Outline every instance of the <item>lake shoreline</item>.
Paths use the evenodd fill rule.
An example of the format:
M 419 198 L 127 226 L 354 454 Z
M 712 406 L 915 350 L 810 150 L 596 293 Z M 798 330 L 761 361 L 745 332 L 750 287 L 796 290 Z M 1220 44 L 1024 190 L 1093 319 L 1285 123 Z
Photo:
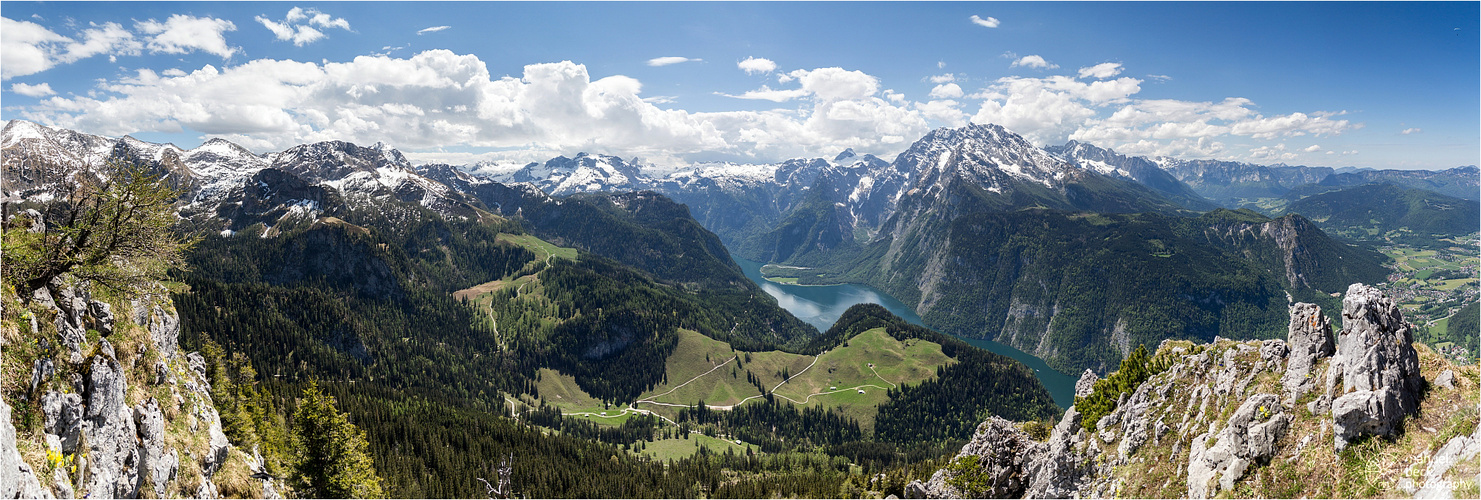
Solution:
M 805 285 L 773 281 L 761 273 L 762 263 L 731 256 L 747 277 L 778 300 L 780 306 L 821 331 L 827 331 L 849 306 L 860 303 L 874 303 L 885 307 L 892 313 L 913 324 L 929 328 L 911 308 L 889 295 L 868 285 L 854 284 Z M 1049 392 L 1057 405 L 1064 409 L 1073 404 L 1074 384 L 1078 379 L 1051 368 L 1041 359 L 1007 345 L 989 340 L 953 336 L 973 346 L 1014 359 L 1026 365 Z

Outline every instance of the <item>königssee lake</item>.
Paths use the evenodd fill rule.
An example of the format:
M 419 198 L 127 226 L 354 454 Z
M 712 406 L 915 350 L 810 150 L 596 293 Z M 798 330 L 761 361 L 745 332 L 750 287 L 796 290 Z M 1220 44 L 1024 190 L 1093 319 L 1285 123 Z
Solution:
M 884 292 L 865 285 L 848 284 L 820 286 L 789 285 L 766 280 L 759 271 L 763 264 L 732 256 L 745 275 L 778 300 L 780 306 L 822 331 L 826 331 L 851 306 L 862 303 L 872 303 L 881 305 L 894 314 L 913 324 L 926 326 L 912 309 Z M 1041 359 L 1004 344 L 993 341 L 958 337 L 972 345 L 1019 361 L 1030 367 L 1061 409 L 1073 404 L 1075 378 L 1052 369 Z

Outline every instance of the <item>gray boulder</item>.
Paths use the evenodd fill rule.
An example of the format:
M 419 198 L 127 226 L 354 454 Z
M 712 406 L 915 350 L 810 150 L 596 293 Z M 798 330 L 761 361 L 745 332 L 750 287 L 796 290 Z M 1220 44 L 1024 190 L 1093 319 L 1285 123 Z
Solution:
M 1043 453 L 1036 453 L 1029 464 L 1029 484 L 1025 493 L 1026 498 L 1069 498 L 1075 495 L 1085 478 L 1093 471 L 1084 454 L 1076 451 L 1076 437 L 1081 429 L 1081 415 L 1072 405 L 1065 413 L 1061 420 L 1054 428 L 1046 442 L 1047 446 Z
M 1216 436 L 1216 441 L 1211 447 L 1206 442 L 1210 436 L 1206 433 L 1193 439 L 1188 466 L 1188 497 L 1193 498 L 1208 498 L 1223 490 L 1233 490 L 1234 483 L 1244 476 L 1251 465 L 1268 463 L 1275 452 L 1275 443 L 1284 436 L 1293 418 L 1281 406 L 1279 397 L 1273 394 L 1256 394 L 1247 399 L 1234 413 Z
M 92 318 L 93 327 L 97 329 L 103 336 L 112 335 L 115 324 L 115 317 L 112 311 L 112 306 L 105 302 L 94 300 L 89 302 L 88 310 Z
M 969 472 L 984 479 L 984 491 L 962 491 L 950 483 L 956 476 L 946 469 L 938 470 L 927 482 L 920 484 L 913 483 L 906 488 L 907 498 L 961 498 L 968 495 L 985 498 L 1018 498 L 1023 496 L 1029 483 L 1028 467 L 1035 455 L 1042 453 L 1043 445 L 1034 441 L 1011 422 L 1000 417 L 993 416 L 979 425 L 973 437 L 955 457 L 954 461 L 970 456 L 977 456 L 977 468 Z
M 162 357 L 167 359 L 174 356 L 178 348 L 178 338 L 180 331 L 180 320 L 175 310 L 166 311 L 159 304 L 152 307 L 152 313 L 148 324 L 148 328 L 151 338 Z
M 52 493 L 42 486 L 34 471 L 22 458 L 16 444 L 17 433 L 11 422 L 11 407 L 0 397 L 0 498 L 53 498 Z
M 1481 428 L 1478 428 L 1472 436 L 1456 436 L 1446 443 L 1430 460 L 1424 476 L 1425 484 L 1415 495 L 1416 498 L 1453 498 L 1452 488 L 1455 484 L 1451 481 L 1444 481 L 1445 474 L 1453 467 L 1467 461 L 1474 461 L 1481 452 Z
M 1281 380 L 1288 400 L 1292 402 L 1314 386 L 1313 368 L 1320 359 L 1331 356 L 1335 351 L 1335 343 L 1330 320 L 1323 313 L 1318 305 L 1307 303 L 1298 303 L 1290 306 L 1290 318 L 1287 343 L 1290 351 L 1287 357 L 1287 368 Z
M 105 356 L 95 356 L 91 367 L 83 433 L 88 450 L 83 485 L 79 492 L 94 497 L 129 498 L 137 497 L 140 459 L 135 424 L 131 410 L 125 403 L 127 383 L 118 362 Z
M 1437 376 L 1434 382 L 1434 386 L 1444 389 L 1454 389 L 1456 380 L 1453 370 L 1447 369 Z
M 1100 379 L 1092 370 L 1087 368 L 1075 385 L 1075 396 L 1083 398 L 1093 393 L 1094 389 L 1094 383 Z
M 177 476 L 179 465 L 178 453 L 172 449 L 166 454 L 164 417 L 156 401 L 152 398 L 132 408 L 140 444 L 139 448 L 141 463 L 140 469 L 144 472 L 139 477 L 140 482 L 139 489 L 143 488 L 146 477 L 152 484 L 156 498 L 164 498 L 168 483 Z
M 1333 398 L 1331 406 L 1334 428 L 1334 446 L 1339 452 L 1352 440 L 1362 435 L 1391 436 L 1402 419 L 1418 410 L 1418 395 L 1423 385 L 1412 335 L 1414 326 L 1403 319 L 1398 307 L 1377 289 L 1360 284 L 1353 284 L 1348 290 L 1343 302 L 1344 327 L 1327 378 L 1327 394 Z
M 54 363 L 51 358 L 47 357 L 37 359 L 33 364 L 31 380 L 30 381 L 30 393 L 34 394 L 38 388 L 45 382 L 53 377 L 56 372 Z
M 70 454 L 76 452 L 82 434 L 83 424 L 83 401 L 81 396 L 75 393 L 63 393 L 55 391 L 49 391 L 41 397 L 41 403 L 43 415 L 44 431 L 59 438 L 61 451 Z

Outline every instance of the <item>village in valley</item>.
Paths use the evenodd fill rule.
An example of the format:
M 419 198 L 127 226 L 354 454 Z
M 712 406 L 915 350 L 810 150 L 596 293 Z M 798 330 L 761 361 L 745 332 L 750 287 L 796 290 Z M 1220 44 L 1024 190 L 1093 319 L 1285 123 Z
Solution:
M 1394 260 L 1388 282 L 1380 287 L 1402 307 L 1406 318 L 1420 327 L 1415 337 L 1456 362 L 1471 364 L 1476 362 L 1478 353 L 1448 339 L 1445 334 L 1449 323 L 1462 308 L 1477 301 L 1481 293 L 1481 288 L 1478 284 L 1478 266 L 1481 262 L 1477 249 L 1481 239 L 1481 232 L 1440 241 L 1454 244 L 1446 247 L 1417 248 L 1400 244 L 1384 246 L 1378 249 Z

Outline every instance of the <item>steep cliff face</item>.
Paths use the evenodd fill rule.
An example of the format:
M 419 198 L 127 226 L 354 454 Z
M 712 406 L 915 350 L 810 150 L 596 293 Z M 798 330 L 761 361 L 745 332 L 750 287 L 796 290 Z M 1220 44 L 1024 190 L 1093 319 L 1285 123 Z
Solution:
M 1481 440 L 1477 390 L 1481 375 L 1474 366 L 1456 366 L 1411 341 L 1410 328 L 1389 299 L 1371 287 L 1352 285 L 1343 300 L 1345 329 L 1334 335 L 1329 321 L 1314 304 L 1293 305 L 1288 339 L 1242 342 L 1219 339 L 1210 344 L 1166 341 L 1148 365 L 1157 371 L 1133 390 L 1112 397 L 1116 407 L 1093 422 L 1072 406 L 1042 442 L 1029 437 L 1034 426 L 993 419 L 986 421 L 948 467 L 906 488 L 907 496 L 919 498 L 990 497 L 1216 497 L 1310 497 L 1475 496 Z M 1110 385 L 1087 381 L 1101 391 Z
M 277 488 L 270 482 L 249 477 L 261 468 L 257 459 L 232 445 L 223 432 L 220 416 L 213 404 L 204 360 L 198 353 L 182 353 L 178 345 L 179 319 L 164 291 L 128 301 L 62 278 L 26 297 L 11 296 L 7 285 L 0 335 L 4 342 L 0 437 L 0 498 L 33 497 L 60 498 L 273 497 Z

